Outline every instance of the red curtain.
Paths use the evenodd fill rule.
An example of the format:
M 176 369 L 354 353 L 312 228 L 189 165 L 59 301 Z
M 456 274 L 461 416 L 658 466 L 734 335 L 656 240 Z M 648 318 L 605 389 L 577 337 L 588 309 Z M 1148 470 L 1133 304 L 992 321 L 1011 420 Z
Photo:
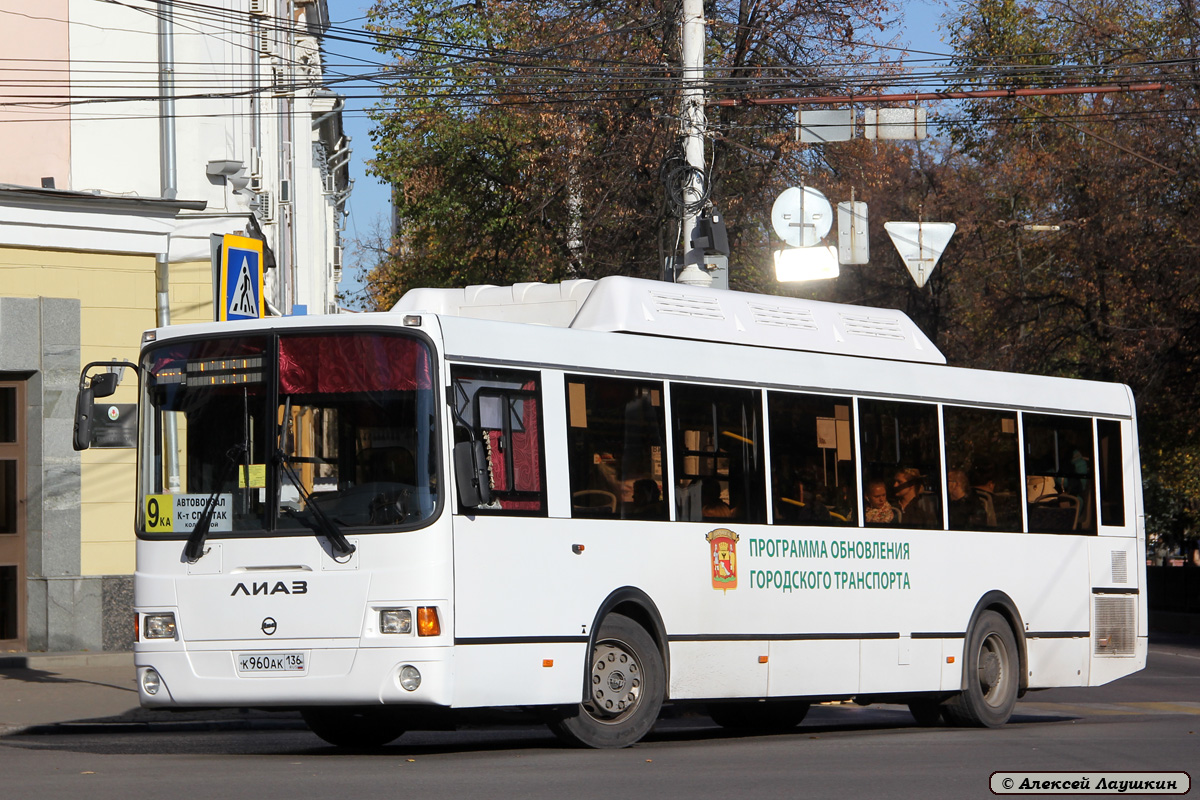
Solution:
M 506 461 L 499 447 L 502 432 L 498 430 L 488 431 L 489 458 L 494 489 L 499 492 L 511 491 L 540 492 L 539 425 L 537 402 L 531 397 L 523 401 L 523 413 L 524 431 L 512 431 L 510 443 L 514 474 L 511 489 L 508 484 Z M 501 508 L 513 510 L 541 510 L 541 500 L 517 500 L 500 497 Z M 529 383 L 523 389 L 533 390 L 533 384 Z
M 396 390 L 403 391 L 430 389 L 432 384 L 427 347 L 413 339 L 374 334 L 328 335 L 318 336 L 285 336 L 280 338 L 280 389 L 284 394 L 337 393 Z

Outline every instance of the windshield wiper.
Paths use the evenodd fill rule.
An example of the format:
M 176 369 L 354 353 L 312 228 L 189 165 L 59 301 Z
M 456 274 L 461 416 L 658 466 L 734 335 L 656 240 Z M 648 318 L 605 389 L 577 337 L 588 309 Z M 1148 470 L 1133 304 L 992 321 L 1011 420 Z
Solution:
M 281 471 L 298 491 L 310 513 L 305 516 L 286 508 L 284 513 L 308 527 L 315 532 L 325 536 L 329 541 L 334 554 L 338 556 L 348 556 L 356 551 L 356 546 L 348 541 L 335 522 L 327 516 L 304 486 L 288 462 L 283 450 L 277 450 L 276 459 Z
M 217 500 L 225 483 L 230 479 L 232 468 L 238 466 L 240 462 L 239 458 L 246 450 L 245 444 L 238 444 L 231 447 L 226 453 L 226 461 L 213 491 L 206 500 L 204 508 L 185 544 L 184 555 L 188 563 L 196 563 L 207 551 L 202 549 L 210 527 Z

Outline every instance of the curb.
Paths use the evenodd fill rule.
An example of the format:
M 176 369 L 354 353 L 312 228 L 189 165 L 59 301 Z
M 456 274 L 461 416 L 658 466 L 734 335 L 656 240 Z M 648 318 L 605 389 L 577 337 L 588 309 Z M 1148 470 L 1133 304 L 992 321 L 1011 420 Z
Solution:
M 144 721 L 140 722 L 116 720 L 71 721 L 58 723 L 17 726 L 0 726 L 0 738 L 19 736 L 65 736 L 102 734 L 219 732 L 234 731 L 307 731 L 308 727 L 297 714 L 295 718 L 269 719 L 259 718 L 245 719 L 178 721 Z
M 17 653 L 0 655 L 0 669 L 56 669 L 77 667 L 134 668 L 133 652 L 123 651 L 121 652 L 59 652 L 35 653 Z

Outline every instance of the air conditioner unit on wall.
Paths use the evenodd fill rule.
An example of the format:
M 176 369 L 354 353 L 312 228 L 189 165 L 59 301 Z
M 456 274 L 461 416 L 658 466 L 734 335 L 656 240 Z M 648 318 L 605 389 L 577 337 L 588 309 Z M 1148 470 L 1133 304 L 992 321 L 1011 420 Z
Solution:
M 257 194 L 251 202 L 251 209 L 262 223 L 271 223 L 274 218 L 275 206 L 274 199 L 269 191 L 265 191 Z
M 249 0 L 249 13 L 257 15 L 265 15 L 269 13 L 268 7 L 271 0 Z

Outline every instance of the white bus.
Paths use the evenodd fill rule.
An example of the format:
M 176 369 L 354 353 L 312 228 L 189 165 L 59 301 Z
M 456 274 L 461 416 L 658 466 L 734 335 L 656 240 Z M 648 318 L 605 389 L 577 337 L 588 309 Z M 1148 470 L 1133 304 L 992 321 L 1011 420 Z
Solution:
M 787 729 L 800 723 L 811 703 L 840 699 L 907 704 L 919 724 L 1003 725 L 1028 689 L 1100 685 L 1143 668 L 1146 660 L 1145 543 L 1133 398 L 1127 386 L 951 368 L 934 345 L 900 312 L 611 277 L 602 280 L 409 292 L 391 312 L 174 327 L 147 332 L 141 352 L 135 654 L 141 703 L 153 708 L 236 707 L 299 708 L 315 734 L 336 745 L 372 746 L 485 708 L 536 709 L 566 740 L 593 747 L 626 747 L 650 731 L 664 703 L 700 703 L 718 724 L 733 727 Z M 113 381 L 97 376 L 83 396 L 110 393 Z

